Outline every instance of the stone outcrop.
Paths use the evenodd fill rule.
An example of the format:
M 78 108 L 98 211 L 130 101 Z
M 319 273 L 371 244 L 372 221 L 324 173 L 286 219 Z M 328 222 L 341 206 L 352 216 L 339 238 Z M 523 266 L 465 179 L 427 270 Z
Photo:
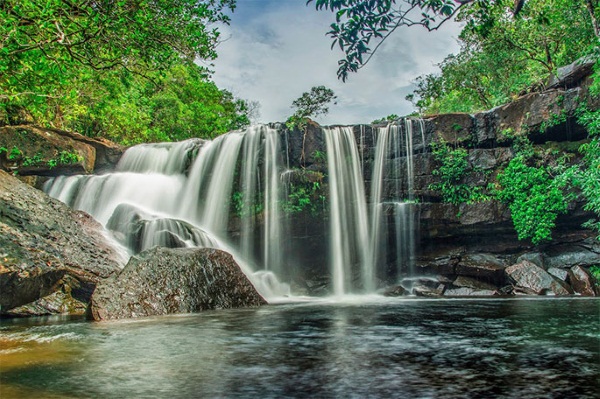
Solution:
M 124 149 L 117 145 L 106 140 L 89 138 L 76 133 L 67 132 L 55 129 L 43 128 L 32 125 L 0 126 L 0 147 L 4 149 L 0 153 L 0 169 L 11 172 L 17 172 L 19 176 L 30 176 L 30 180 L 35 176 L 52 176 L 82 174 L 107 171 L 114 168 Z
M 72 313 L 84 313 L 94 288 L 99 281 L 119 271 L 123 260 L 105 237 L 102 226 L 85 213 L 73 210 L 61 202 L 50 197 L 0 170 L 0 315 L 11 315 L 15 316 Z
M 203 310 L 258 306 L 267 303 L 258 293 L 236 263 L 231 255 L 217 249 L 205 249 L 185 248 L 171 249 L 156 247 L 131 258 L 129 262 L 120 274 L 99 284 L 92 298 L 91 313 L 95 320 L 103 320 L 194 312 Z

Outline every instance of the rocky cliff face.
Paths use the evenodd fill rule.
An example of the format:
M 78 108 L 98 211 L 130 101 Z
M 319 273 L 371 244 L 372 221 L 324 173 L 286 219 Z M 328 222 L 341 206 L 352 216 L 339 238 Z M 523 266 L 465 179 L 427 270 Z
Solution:
M 518 240 L 508 208 L 496 200 L 470 204 L 455 205 L 444 203 L 440 192 L 430 188 L 440 179 L 432 172 L 439 166 L 431 152 L 431 143 L 443 141 L 456 148 L 461 147 L 467 149 L 469 166 L 461 182 L 485 190 L 515 155 L 512 146 L 514 136 L 525 135 L 549 165 L 567 153 L 575 164 L 580 158 L 577 148 L 587 140 L 587 131 L 577 123 L 575 116 L 578 106 L 584 103 L 593 108 L 600 107 L 599 101 L 589 95 L 591 63 L 566 68 L 546 92 L 528 94 L 506 105 L 478 114 L 449 114 L 433 116 L 424 120 L 424 134 L 413 134 L 414 165 L 414 195 L 418 198 L 419 232 L 416 266 L 419 273 L 429 278 L 416 283 L 423 288 L 414 292 L 426 295 L 476 295 L 537 293 L 594 295 L 595 289 L 579 289 L 576 274 L 583 273 L 587 282 L 592 281 L 587 269 L 591 266 L 600 264 L 600 245 L 594 233 L 580 226 L 593 215 L 583 211 L 580 202 L 571 202 L 568 213 L 559 217 L 552 242 L 536 246 L 527 241 Z M 311 123 L 305 129 L 282 133 L 282 138 L 287 144 L 285 149 L 290 168 L 303 169 L 322 174 L 327 185 L 327 166 L 320 160 L 327 151 L 322 127 Z M 327 231 L 326 225 L 305 234 L 304 259 L 310 271 L 298 276 L 298 286 L 311 293 L 327 282 L 319 283 L 319 276 L 324 274 L 323 257 Z M 353 127 L 358 150 L 363 158 L 363 174 L 370 177 L 375 148 L 374 131 L 378 126 L 361 125 Z M 529 272 L 533 263 L 553 283 L 542 289 L 522 286 L 524 280 L 515 279 L 512 265 L 522 265 L 526 259 Z M 322 226 L 323 218 L 305 212 L 292 217 L 292 229 L 297 230 L 301 226 Z M 384 190 L 401 190 L 393 194 L 399 198 L 410 198 L 406 186 L 392 178 L 384 182 Z M 406 154 L 399 154 L 391 161 L 392 168 L 400 168 L 406 161 Z M 392 263 L 397 254 L 388 252 L 388 262 Z M 387 229 L 393 229 L 393 218 L 391 213 Z M 368 195 L 370 185 L 368 180 L 365 186 Z

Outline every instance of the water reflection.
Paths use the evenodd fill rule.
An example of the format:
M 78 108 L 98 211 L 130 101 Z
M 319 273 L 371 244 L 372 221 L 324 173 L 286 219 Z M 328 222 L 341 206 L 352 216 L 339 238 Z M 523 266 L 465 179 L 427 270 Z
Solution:
M 398 398 L 596 398 L 600 388 L 600 301 L 596 299 L 509 300 L 451 301 L 372 300 L 368 302 L 307 303 L 270 306 L 257 309 L 207 312 L 195 315 L 165 317 L 123 322 L 93 323 L 78 321 L 33 324 L 29 321 L 2 321 L 0 325 L 0 392 L 2 397 L 49 397 L 72 398 L 160 397 L 179 398 L 245 397 L 268 398 L 294 397 L 303 398 L 375 397 Z

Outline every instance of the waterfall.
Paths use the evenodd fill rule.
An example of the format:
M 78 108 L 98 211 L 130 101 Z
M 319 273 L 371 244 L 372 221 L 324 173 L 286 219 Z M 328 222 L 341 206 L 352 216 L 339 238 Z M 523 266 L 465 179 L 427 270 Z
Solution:
M 406 120 L 401 123 L 378 128 L 326 127 L 322 129 L 323 136 L 301 145 L 321 145 L 306 151 L 321 153 L 318 164 L 294 167 L 293 154 L 300 153 L 288 136 L 290 132 L 263 125 L 228 133 L 210 141 L 194 139 L 176 143 L 143 144 L 129 148 L 123 155 L 114 172 L 102 175 L 59 177 L 49 180 L 45 187 L 46 192 L 73 207 L 87 212 L 104 225 L 116 240 L 133 254 L 157 245 L 171 247 L 211 247 L 224 249 L 232 254 L 261 293 L 268 298 L 289 294 L 290 279 L 298 282 L 304 268 L 313 267 L 312 271 L 329 268 L 329 292 L 335 295 L 375 292 L 385 284 L 397 284 L 402 278 L 413 274 L 416 247 L 417 207 L 414 192 L 414 140 L 424 142 L 424 123 L 419 120 Z M 315 218 L 328 231 L 327 242 L 304 248 Z M 295 210 L 289 211 L 290 187 L 295 184 L 296 196 L 306 202 Z M 330 201 L 319 203 L 323 213 L 315 214 L 317 196 L 320 202 L 323 193 L 314 191 L 327 186 Z M 327 259 L 303 255 L 319 245 L 326 247 Z
M 45 188 L 47 193 L 77 209 L 86 211 L 112 232 L 113 236 L 133 254 L 156 245 L 172 247 L 215 247 L 231 252 L 260 292 L 267 297 L 289 294 L 289 287 L 277 281 L 276 274 L 281 263 L 281 216 L 278 208 L 280 191 L 279 184 L 282 171 L 278 130 L 265 126 L 254 126 L 242 132 L 233 132 L 209 141 L 195 139 L 177 143 L 144 144 L 129 148 L 118 163 L 115 172 L 103 175 L 59 177 L 48 181 Z M 261 241 L 256 224 L 257 213 L 264 210 L 264 222 L 263 250 L 258 254 L 254 249 Z M 233 216 L 240 218 L 241 237 L 237 240 L 229 235 L 229 224 Z M 269 271 L 258 271 L 257 264 L 267 265 Z
M 365 292 L 374 292 L 390 273 L 389 257 L 395 259 L 393 283 L 399 283 L 402 277 L 414 275 L 415 250 L 416 210 L 414 191 L 414 152 L 413 137 L 416 125 L 424 144 L 424 125 L 422 120 L 406 120 L 401 124 L 377 128 L 373 137 L 376 142 L 371 176 L 364 176 L 365 148 L 364 127 L 360 128 L 359 137 L 355 138 L 352 129 L 347 127 L 324 128 L 327 147 L 330 199 L 331 203 L 330 218 L 330 264 L 334 294 L 338 295 L 360 291 Z M 364 189 L 365 177 L 371 177 L 370 195 L 368 200 Z M 360 147 L 360 154 L 357 146 L 357 140 Z
M 324 128 L 327 148 L 330 198 L 330 262 L 333 284 L 333 291 L 335 295 L 342 295 L 353 291 L 353 274 L 360 273 L 363 282 L 370 281 L 365 277 L 369 274 L 367 258 L 369 230 L 367 218 L 367 210 L 363 176 L 356 142 L 352 129 L 348 127 L 338 127 L 334 128 Z M 368 291 L 372 291 L 373 287 L 369 284 L 362 288 Z
M 372 264 L 374 277 L 394 274 L 397 284 L 404 276 L 411 276 L 415 273 L 414 269 L 415 259 L 415 238 L 416 225 L 418 218 L 416 212 L 416 200 L 414 194 L 414 142 L 415 124 L 420 133 L 421 143 L 425 143 L 424 134 L 424 124 L 422 120 L 405 119 L 402 124 L 385 126 L 378 129 L 371 187 L 370 209 L 371 223 L 371 250 L 370 259 Z M 388 262 L 390 257 L 395 259 L 394 270 L 390 273 Z

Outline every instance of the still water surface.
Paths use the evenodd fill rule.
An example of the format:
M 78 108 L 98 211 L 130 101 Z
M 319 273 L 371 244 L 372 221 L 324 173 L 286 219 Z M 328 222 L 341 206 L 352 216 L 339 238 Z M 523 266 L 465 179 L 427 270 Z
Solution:
M 374 298 L 273 305 L 255 309 L 215 311 L 192 315 L 162 317 L 131 321 L 94 323 L 81 320 L 34 319 L 0 321 L 0 398 L 8 398 L 276 398 L 600 398 L 600 299 L 397 300 Z

